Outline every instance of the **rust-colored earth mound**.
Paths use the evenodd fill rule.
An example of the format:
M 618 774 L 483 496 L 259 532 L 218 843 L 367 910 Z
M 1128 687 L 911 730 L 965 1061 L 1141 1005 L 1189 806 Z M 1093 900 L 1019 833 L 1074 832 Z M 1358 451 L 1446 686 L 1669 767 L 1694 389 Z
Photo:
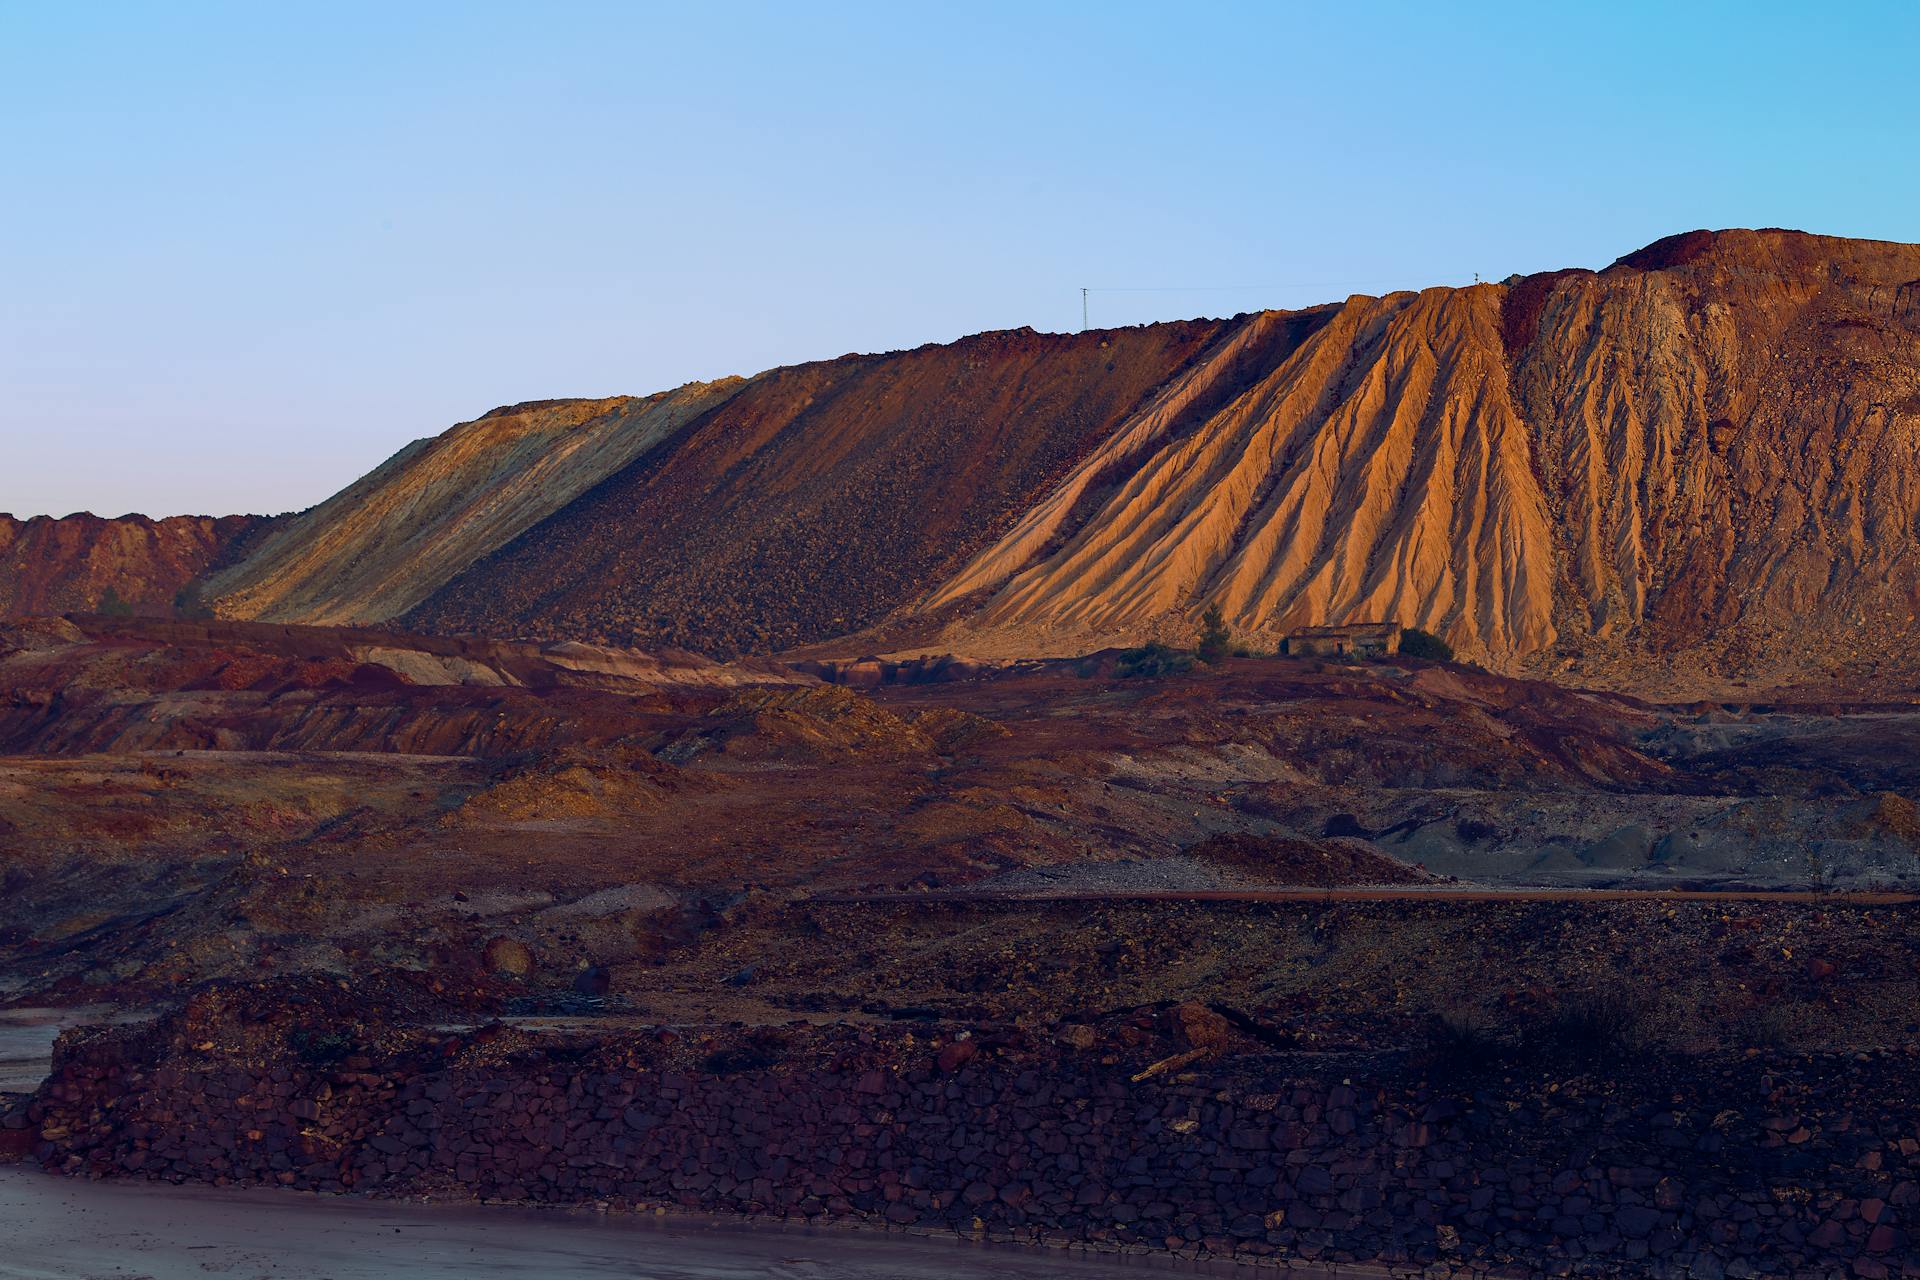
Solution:
M 112 596 L 139 615 L 164 615 L 172 612 L 180 589 L 232 559 L 244 546 L 272 524 L 269 518 L 247 515 L 222 517 L 180 516 L 156 520 L 138 514 L 109 519 L 83 513 L 60 518 L 37 516 L 23 521 L 0 512 L 0 617 L 96 610 Z
M 224 614 L 261 620 L 327 624 L 378 623 L 407 611 L 479 558 L 493 551 L 662 441 L 735 391 L 742 383 L 735 379 L 711 384 L 692 384 L 657 396 L 539 402 L 501 408 L 431 439 L 414 442 L 329 501 L 280 523 L 241 564 L 214 576 L 204 590 Z
M 425 629 L 512 630 L 756 652 L 827 642 L 825 652 L 957 650 L 981 655 L 1066 654 L 1158 636 L 1184 638 L 1209 602 L 1256 645 L 1305 624 L 1386 618 L 1440 633 L 1464 655 L 1498 667 L 1676 689 L 1906 669 L 1920 583 L 1920 248 L 1774 231 L 1675 236 L 1600 272 L 1558 272 L 1492 285 L 1354 298 L 1337 307 L 1071 338 L 997 334 L 890 357 L 854 358 L 770 374 L 439 591 L 410 617 Z
M 704 417 L 450 583 L 405 617 L 408 624 L 428 631 L 585 637 L 621 644 L 674 644 L 722 654 L 774 651 L 855 631 L 931 590 L 1060 481 L 1074 463 L 1108 437 L 1177 371 L 1215 343 L 1227 323 L 1197 322 L 1073 336 L 999 332 L 887 356 L 854 356 L 762 374 Z
M 1904 662 L 1920 592 L 1914 511 L 1920 503 L 1920 247 L 1822 238 L 1787 232 L 1727 232 L 1680 237 L 1686 252 L 1651 249 L 1601 273 L 1556 273 L 1513 283 L 1349 300 L 1312 336 L 1204 422 L 1180 434 L 1136 427 L 1089 456 L 1067 483 L 926 602 L 930 609 L 992 593 L 962 628 L 1028 652 L 1068 650 L 1220 605 L 1235 629 L 1266 637 L 1311 623 L 1388 619 L 1440 633 L 1462 653 L 1511 670 L 1583 663 L 1596 674 L 1665 675 L 1676 669 L 1747 675 Z M 1083 486 L 1125 477 L 1089 514 Z
M 1465 288 L 1360 296 L 1322 308 L 1074 335 L 998 332 L 889 355 L 845 357 L 637 400 L 543 402 L 502 410 L 410 447 L 332 500 L 279 526 L 201 587 L 229 617 L 403 624 L 415 630 L 847 659 L 953 653 L 979 658 L 1069 655 L 1151 639 L 1188 640 L 1203 609 L 1217 604 L 1240 641 L 1263 650 L 1300 625 L 1384 619 L 1438 633 L 1464 657 L 1496 669 L 1687 697 L 1839 679 L 1859 692 L 1920 667 L 1912 642 L 1920 587 L 1920 246 L 1765 231 L 1691 232 L 1658 242 L 1602 271 L 1568 270 Z M 12 532 L 10 607 L 90 608 L 111 583 L 149 609 L 220 560 L 220 539 L 204 521 L 185 550 L 131 519 L 123 527 Z

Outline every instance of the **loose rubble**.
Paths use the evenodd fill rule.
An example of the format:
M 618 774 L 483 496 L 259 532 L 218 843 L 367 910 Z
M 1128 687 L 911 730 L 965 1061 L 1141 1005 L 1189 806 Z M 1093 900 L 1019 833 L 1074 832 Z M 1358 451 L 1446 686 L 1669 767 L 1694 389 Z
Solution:
M 1367 1264 L 1392 1275 L 1757 1277 L 1783 1275 L 1878 1277 L 1920 1274 L 1920 1256 L 1907 1227 L 1920 1210 L 1920 1051 L 1826 1055 L 1745 1054 L 1560 1071 L 1542 1064 L 1464 1075 L 1387 1059 L 1349 1061 L 1263 1052 L 1203 1005 L 1045 1036 L 1015 1027 L 904 1030 L 808 1025 L 701 1033 L 662 1027 L 562 1037 L 491 1026 L 454 1034 L 357 1022 L 349 998 L 208 990 L 158 1025 L 66 1034 L 51 1081 L 3 1121 L 1 1146 L 61 1173 L 554 1204 L 584 1203 L 857 1223 L 1050 1244 L 1150 1250 L 1268 1264 Z M 1132 1078 L 1147 1059 L 1184 1045 L 1193 1065 L 1142 1082 Z

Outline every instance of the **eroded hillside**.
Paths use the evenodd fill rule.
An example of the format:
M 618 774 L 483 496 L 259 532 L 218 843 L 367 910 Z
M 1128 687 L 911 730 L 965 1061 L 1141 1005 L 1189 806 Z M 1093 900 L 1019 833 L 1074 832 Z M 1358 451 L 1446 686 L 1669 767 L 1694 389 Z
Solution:
M 1589 674 L 1694 671 L 1778 676 L 1812 666 L 1858 669 L 1901 660 L 1920 593 L 1913 512 L 1920 503 L 1920 248 L 1765 231 L 1675 237 L 1600 273 L 1568 272 L 1494 285 L 1349 300 L 1315 334 L 1204 422 L 1173 433 L 1145 419 L 1086 459 L 1078 473 L 927 601 L 931 608 L 992 593 L 948 638 L 974 637 L 975 648 L 1052 652 L 1172 628 L 1215 601 L 1238 630 L 1268 637 L 1310 623 L 1389 619 L 1443 633 L 1459 650 L 1508 670 L 1581 664 Z M 1087 510 L 1092 476 L 1104 477 L 1108 495 Z
M 136 514 L 109 519 L 83 512 L 62 518 L 38 516 L 23 521 L 0 512 L 0 617 L 96 610 L 112 596 L 138 614 L 164 614 L 172 610 L 179 590 L 225 562 L 273 522 L 260 516 L 179 516 L 156 520 Z
M 1488 287 L 1353 299 L 1243 391 L 1182 433 L 1144 422 L 1140 438 L 1118 438 L 1083 462 L 1079 475 L 928 601 L 932 608 L 988 589 L 996 592 L 965 625 L 1049 650 L 1068 651 L 1094 638 L 1143 633 L 1216 600 L 1239 631 L 1273 633 L 1328 621 L 1391 619 L 1445 633 L 1469 649 L 1498 660 L 1536 651 L 1551 641 L 1551 538 L 1547 508 L 1531 476 L 1528 432 L 1510 404 L 1500 341 L 1501 289 Z M 1092 511 L 1075 515 L 1102 474 L 1112 490 Z M 1269 312 L 1248 322 L 1254 332 L 1293 318 Z M 1201 367 L 1190 378 L 1202 382 L 1215 372 Z
M 1555 280 L 1539 302 L 1512 307 L 1516 394 L 1539 442 L 1542 484 L 1555 519 L 1558 630 L 1590 668 L 1688 667 L 1733 672 L 1860 670 L 1906 663 L 1920 591 L 1915 514 L 1920 505 L 1920 247 L 1807 236 L 1789 232 L 1726 232 L 1672 237 L 1595 276 L 1577 272 Z
M 1835 679 L 1855 689 L 1916 666 L 1909 643 L 1920 594 L 1920 247 L 1773 230 L 1672 236 L 1601 271 L 1569 270 L 1475 286 L 1355 297 L 1323 308 L 1073 335 L 1000 332 L 889 355 L 843 357 L 641 399 L 542 402 L 503 410 L 411 446 L 331 501 L 282 524 L 204 586 L 224 616 L 689 648 L 710 653 L 1066 655 L 1149 638 L 1187 639 L 1210 603 L 1256 648 L 1301 625 L 1384 619 L 1428 629 L 1491 668 L 1688 696 Z M 12 597 L 32 609 L 88 608 L 118 572 L 142 603 L 220 561 L 212 532 L 158 572 L 133 552 L 79 555 L 49 529 L 29 540 L 13 528 Z

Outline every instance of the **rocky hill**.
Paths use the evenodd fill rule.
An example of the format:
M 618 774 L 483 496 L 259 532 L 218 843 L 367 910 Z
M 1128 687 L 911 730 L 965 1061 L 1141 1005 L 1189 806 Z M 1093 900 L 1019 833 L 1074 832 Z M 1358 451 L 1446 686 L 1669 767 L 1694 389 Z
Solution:
M 412 446 L 323 506 L 287 522 L 208 584 L 225 616 L 307 622 L 400 623 L 419 630 L 693 648 L 722 656 L 808 649 L 820 657 L 949 651 L 996 657 L 1072 653 L 1153 637 L 1184 638 L 1211 602 L 1256 646 L 1302 624 L 1387 619 L 1441 633 L 1464 655 L 1501 670 L 1670 688 L 1906 670 L 1920 587 L 1920 247 L 1773 231 L 1687 232 L 1596 271 L 1574 270 L 1237 317 L 1072 335 L 1000 332 L 888 355 L 849 356 L 639 400 L 550 402 L 504 410 Z
M 268 518 L 248 515 L 223 517 L 181 516 L 156 520 L 136 514 L 110 519 L 82 513 L 60 518 L 39 516 L 24 520 L 0 512 L 0 617 L 96 610 L 117 600 L 136 613 L 154 615 L 170 613 L 180 589 L 232 558 L 272 523 Z

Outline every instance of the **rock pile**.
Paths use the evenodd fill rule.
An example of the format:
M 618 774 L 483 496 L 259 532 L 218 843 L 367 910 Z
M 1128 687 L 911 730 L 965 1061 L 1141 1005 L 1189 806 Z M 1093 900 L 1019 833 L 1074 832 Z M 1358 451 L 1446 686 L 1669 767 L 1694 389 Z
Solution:
M 594 1201 L 813 1220 L 844 1219 L 1051 1243 L 1140 1248 L 1259 1262 L 1367 1263 L 1404 1275 L 1560 1274 L 1698 1276 L 1920 1274 L 1908 1224 L 1920 1216 L 1920 1099 L 1911 1057 L 1866 1054 L 1830 1060 L 1756 1057 L 1567 1079 L 1532 1070 L 1450 1086 L 1404 1067 L 1385 1073 L 1243 1052 L 1208 1058 L 1194 1070 L 1134 1084 L 1128 1074 L 1169 1041 L 1106 1058 L 1019 1032 L 955 1034 L 803 1026 L 690 1039 L 667 1029 L 545 1039 L 495 1027 L 464 1035 L 285 1021 L 235 1026 L 194 1007 L 156 1028 L 68 1034 L 53 1077 L 27 1109 L 39 1162 L 61 1172 L 554 1203 Z M 1212 1044 L 1225 1032 L 1193 1014 L 1176 1029 Z

